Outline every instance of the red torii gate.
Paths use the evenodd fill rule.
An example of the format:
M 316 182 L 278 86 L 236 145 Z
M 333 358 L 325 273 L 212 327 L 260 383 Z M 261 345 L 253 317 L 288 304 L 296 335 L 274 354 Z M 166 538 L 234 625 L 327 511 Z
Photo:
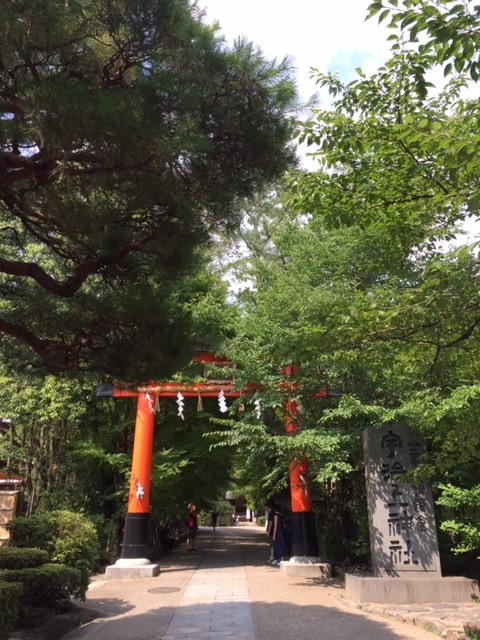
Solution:
M 121 554 L 121 559 L 143 559 L 147 550 L 151 467 L 155 418 L 155 405 L 157 398 L 178 397 L 179 392 L 184 398 L 193 397 L 218 397 L 222 390 L 224 397 L 241 397 L 259 390 L 260 385 L 248 384 L 240 390 L 234 388 L 233 383 L 226 381 L 206 381 L 201 383 L 187 384 L 169 382 L 148 384 L 135 390 L 122 388 L 109 384 L 102 384 L 97 387 L 97 397 L 130 398 L 137 397 L 137 406 L 128 503 Z M 291 460 L 289 468 L 294 541 L 293 554 L 297 556 L 318 556 L 318 550 L 308 477 L 308 460 Z M 285 428 L 288 435 L 298 430 L 299 405 L 294 399 L 287 398 L 285 402 Z M 212 363 L 218 366 L 232 366 L 230 362 L 212 354 L 202 353 L 193 358 L 193 362 Z M 298 367 L 290 366 L 283 369 L 285 376 L 290 377 L 298 374 Z M 326 397 L 330 395 L 327 389 L 323 389 L 313 395 L 317 397 Z M 285 389 L 294 388 L 291 383 L 285 382 Z

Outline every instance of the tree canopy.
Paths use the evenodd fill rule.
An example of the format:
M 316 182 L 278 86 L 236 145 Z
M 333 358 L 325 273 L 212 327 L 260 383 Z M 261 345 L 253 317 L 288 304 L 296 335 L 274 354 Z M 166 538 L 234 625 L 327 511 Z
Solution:
M 250 414 L 224 434 L 227 442 L 239 442 L 254 455 L 256 450 L 268 451 L 285 469 L 288 456 L 305 454 L 310 462 L 314 493 L 329 504 L 356 494 L 360 505 L 363 464 L 360 432 L 367 426 L 402 421 L 424 432 L 430 450 L 421 471 L 433 480 L 440 503 L 454 522 L 459 501 L 468 492 L 472 508 L 459 514 L 466 527 L 446 528 L 452 544 L 469 538 L 462 551 L 478 539 L 475 517 L 480 476 L 479 434 L 480 397 L 478 356 L 480 316 L 478 243 L 468 237 L 461 243 L 463 224 L 479 221 L 478 123 L 480 104 L 475 96 L 476 80 L 468 61 L 476 59 L 477 50 L 453 48 L 448 55 L 456 62 L 434 87 L 435 72 L 445 63 L 447 54 L 432 30 L 421 41 L 431 40 L 429 47 L 415 43 L 415 34 L 430 24 L 430 16 L 448 22 L 461 12 L 452 2 L 408 1 L 372 4 L 372 15 L 387 5 L 380 17 L 392 16 L 392 57 L 371 77 L 359 69 L 357 79 L 345 84 L 336 74 L 317 74 L 318 84 L 329 92 L 331 103 L 313 111 L 311 118 L 299 125 L 299 134 L 318 163 L 318 170 L 290 172 L 283 190 L 268 194 L 249 215 L 250 251 L 235 265 L 244 278 L 246 289 L 238 296 L 242 315 L 235 338 L 229 342 L 230 355 L 239 365 L 239 379 L 258 381 L 271 391 L 261 393 L 264 406 L 280 410 L 284 397 L 282 366 L 297 362 L 301 367 L 293 389 L 302 403 L 301 428 L 292 438 L 281 437 Z M 343 389 L 341 398 L 317 399 L 311 394 L 322 385 Z M 465 14 L 478 24 L 479 8 L 464 2 Z M 444 32 L 445 46 L 452 33 Z
M 189 301 L 199 290 L 198 281 L 187 276 L 203 270 L 199 248 L 208 242 L 213 229 L 235 225 L 234 198 L 248 196 L 284 171 L 295 158 L 289 145 L 296 94 L 289 62 L 268 61 L 252 44 L 242 40 L 229 50 L 213 27 L 204 25 L 197 7 L 186 0 L 91 0 L 67 2 L 19 0 L 4 6 L 0 37 L 0 285 L 2 293 L 0 324 L 3 351 L 20 361 L 46 365 L 53 372 L 90 369 L 126 379 L 148 379 L 170 372 L 182 359 L 182 346 L 188 349 Z

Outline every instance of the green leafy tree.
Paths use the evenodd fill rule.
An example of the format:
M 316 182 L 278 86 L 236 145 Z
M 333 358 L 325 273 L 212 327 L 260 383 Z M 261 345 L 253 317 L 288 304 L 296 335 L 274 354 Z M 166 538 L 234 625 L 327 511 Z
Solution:
M 203 398 L 199 407 L 197 398 L 187 398 L 185 403 L 184 420 L 177 416 L 177 406 L 173 398 L 163 400 L 161 404 L 162 409 L 157 418 L 158 427 L 152 489 L 152 499 L 153 511 L 165 521 L 185 521 L 186 507 L 192 501 L 201 509 L 211 510 L 211 505 L 222 497 L 222 493 L 228 488 L 232 467 L 233 449 L 211 449 L 211 440 L 205 435 L 219 431 L 211 419 L 219 416 L 219 409 L 216 399 Z
M 305 409 L 299 418 L 301 429 L 285 443 L 269 437 L 270 450 L 278 451 L 278 466 L 294 453 L 305 453 L 310 460 L 314 494 L 322 495 L 329 515 L 342 516 L 334 502 L 352 505 L 358 530 L 365 531 L 365 519 L 357 508 L 362 506 L 360 431 L 367 426 L 401 419 L 422 430 L 427 437 L 430 452 L 421 471 L 445 486 L 454 471 L 457 486 L 474 492 L 480 478 L 478 438 L 479 398 L 479 266 L 476 243 L 448 249 L 463 223 L 478 218 L 478 156 L 476 147 L 479 101 L 461 97 L 467 78 L 454 76 L 439 90 L 432 89 L 427 71 L 433 67 L 432 51 L 404 44 L 401 34 L 394 34 L 392 58 L 371 78 L 359 71 L 358 79 L 345 85 L 333 74 L 318 74 L 319 84 L 328 89 L 333 101 L 329 108 L 315 110 L 311 118 L 300 127 L 300 135 L 319 162 L 319 171 L 290 173 L 282 205 L 297 215 L 279 214 L 271 241 L 276 249 L 267 256 L 249 256 L 250 292 L 242 298 L 243 313 L 236 336 L 230 343 L 232 358 L 241 366 L 240 380 L 256 380 L 277 394 L 261 392 L 266 402 L 281 407 L 281 366 L 299 362 L 301 369 L 294 388 Z M 321 385 L 343 388 L 341 399 L 316 399 L 310 394 Z M 238 426 L 241 436 L 265 447 L 265 429 Z M 404 2 L 414 11 L 440 3 Z M 462 519 L 470 527 L 471 513 Z M 471 529 L 465 531 L 473 541 Z M 363 546 L 359 536 L 357 550 Z
M 3 352 L 19 361 L 46 365 L 51 371 L 94 370 L 128 380 L 144 380 L 169 374 L 192 353 L 188 337 L 191 319 L 185 305 L 193 295 L 184 276 L 204 267 L 197 249 L 207 243 L 213 230 L 236 223 L 232 205 L 236 197 L 246 197 L 280 174 L 293 162 L 291 114 L 296 98 L 289 61 L 270 62 L 251 44 L 242 40 L 229 50 L 214 28 L 204 25 L 198 8 L 187 0 L 109 0 L 60 3 L 55 0 L 21 1 L 5 5 L 0 35 L 0 170 L 1 287 L 0 328 Z
M 73 470 L 71 452 L 73 443 L 80 438 L 80 428 L 88 418 L 89 408 L 89 398 L 92 394 L 92 387 L 87 384 L 83 385 L 76 381 L 59 379 L 52 376 L 44 377 L 8 374 L 4 371 L 1 380 L 1 397 L 3 410 L 11 421 L 9 430 L 0 436 L 0 459 L 6 469 L 23 475 L 24 481 L 25 512 L 31 515 L 41 504 L 45 508 L 52 508 L 55 504 L 68 502 L 67 496 L 70 490 Z
M 477 553 L 480 546 L 480 530 L 478 526 L 480 503 L 480 485 L 467 488 L 459 487 L 450 483 L 439 487 L 442 492 L 438 502 L 451 517 L 445 517 L 441 523 L 441 529 L 449 538 L 454 552 L 458 554 L 473 552 Z

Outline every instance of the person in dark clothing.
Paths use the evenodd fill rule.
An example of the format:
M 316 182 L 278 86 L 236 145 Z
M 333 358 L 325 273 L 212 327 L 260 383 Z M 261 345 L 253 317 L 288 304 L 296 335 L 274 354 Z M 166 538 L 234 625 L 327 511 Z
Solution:
M 187 524 L 187 551 L 197 551 L 194 545 L 195 543 L 198 527 L 198 523 L 196 511 L 196 505 L 192 503 L 188 504 Z
M 284 529 L 284 517 L 281 509 L 277 506 L 274 511 L 273 522 L 273 530 L 274 552 L 274 560 L 269 564 L 276 566 L 280 565 L 281 560 L 285 554 Z
M 211 524 L 214 532 L 215 532 L 217 524 L 218 518 L 218 514 L 214 509 L 211 514 Z
M 268 510 L 266 520 L 266 534 L 269 538 L 270 550 L 270 555 L 267 561 L 268 565 L 275 560 L 274 553 L 273 526 L 274 514 L 275 513 L 274 506 L 274 502 L 271 500 L 267 500 L 266 506 Z
M 163 526 L 160 532 L 159 539 L 160 543 L 164 549 L 168 552 L 173 551 L 175 546 L 175 539 L 170 536 L 170 532 L 167 526 Z

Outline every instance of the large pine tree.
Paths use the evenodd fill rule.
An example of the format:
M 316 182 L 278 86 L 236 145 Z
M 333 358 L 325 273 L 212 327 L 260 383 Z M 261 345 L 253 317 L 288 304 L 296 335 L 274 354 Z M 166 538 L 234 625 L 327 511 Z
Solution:
M 213 229 L 235 224 L 234 199 L 248 196 L 284 171 L 292 161 L 290 111 L 297 99 L 288 62 L 268 62 L 254 46 L 241 40 L 229 50 L 214 28 L 204 25 L 197 7 L 186 0 L 17 0 L 3 4 L 0 45 L 0 329 L 3 350 L 13 358 L 44 365 L 54 371 L 89 369 L 125 378 L 145 379 L 167 373 L 177 364 L 190 322 L 184 307 L 193 286 L 186 277 L 198 268 L 198 254 Z

